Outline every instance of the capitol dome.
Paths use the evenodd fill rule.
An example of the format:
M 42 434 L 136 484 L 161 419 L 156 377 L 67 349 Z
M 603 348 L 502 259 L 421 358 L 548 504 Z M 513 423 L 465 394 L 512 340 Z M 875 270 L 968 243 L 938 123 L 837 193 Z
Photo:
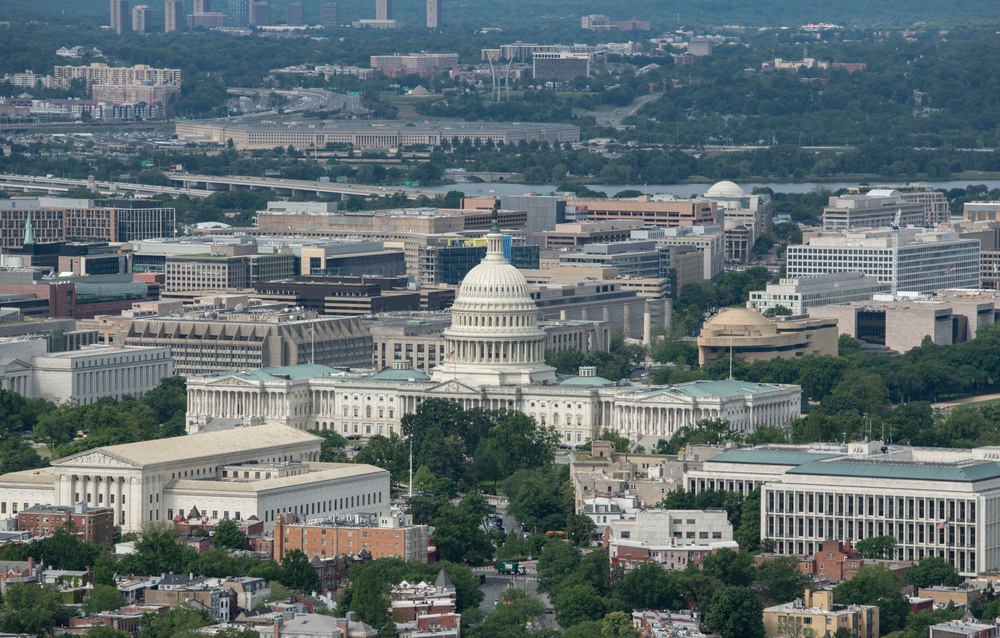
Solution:
M 480 384 L 501 385 L 555 382 L 554 369 L 544 363 L 545 333 L 538 327 L 538 310 L 529 293 L 526 279 L 503 255 L 503 235 L 495 223 L 487 237 L 487 255 L 464 278 L 452 307 L 452 324 L 445 332 L 445 360 L 433 370 L 433 379 L 440 381 L 456 378 L 470 379 Z
M 739 186 L 733 182 L 729 181 L 720 181 L 715 184 L 706 191 L 704 196 L 708 198 L 739 198 L 746 197 L 747 193 Z

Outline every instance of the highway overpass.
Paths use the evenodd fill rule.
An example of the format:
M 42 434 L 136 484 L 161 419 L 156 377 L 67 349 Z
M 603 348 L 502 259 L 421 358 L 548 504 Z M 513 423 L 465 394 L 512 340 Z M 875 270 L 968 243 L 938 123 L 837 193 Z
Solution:
M 270 190 L 283 197 L 304 197 L 313 196 L 341 199 L 354 195 L 365 197 L 384 197 L 403 193 L 408 199 L 415 199 L 422 195 L 433 198 L 441 193 L 406 187 L 379 187 L 318 181 L 236 176 L 215 176 L 184 173 L 167 173 L 171 186 L 148 185 L 129 182 L 112 182 L 100 180 L 75 179 L 50 176 L 0 175 L 0 190 L 55 196 L 61 196 L 74 189 L 82 187 L 108 195 L 128 192 L 147 197 L 154 197 L 158 195 L 176 196 L 207 197 L 217 192 L 230 191 L 257 191 Z

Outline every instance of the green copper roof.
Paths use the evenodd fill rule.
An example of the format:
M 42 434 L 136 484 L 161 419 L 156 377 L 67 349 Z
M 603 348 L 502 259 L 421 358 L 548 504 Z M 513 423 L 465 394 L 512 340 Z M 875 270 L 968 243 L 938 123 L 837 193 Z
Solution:
M 370 378 L 374 380 L 405 381 L 414 380 L 421 381 L 428 380 L 429 376 L 423 372 L 413 368 L 401 369 L 394 369 L 388 366 Z
M 772 449 L 733 449 L 725 451 L 705 461 L 708 462 L 718 462 L 772 465 L 779 465 L 798 466 L 820 460 L 834 458 L 841 454 Z
M 727 380 L 713 381 L 703 380 L 680 384 L 672 387 L 674 391 L 689 397 L 724 397 L 773 391 L 779 389 L 776 385 L 756 383 L 734 380 Z
M 1000 478 L 1000 463 L 986 462 L 964 466 L 937 464 L 903 463 L 880 460 L 868 461 L 854 461 L 846 459 L 841 461 L 811 462 L 789 470 L 787 474 L 852 477 L 879 479 L 903 479 L 929 481 L 960 482 L 972 482 Z
M 616 383 L 605 378 L 597 376 L 573 376 L 564 380 L 559 384 L 562 386 L 577 386 L 582 387 L 605 386 L 612 386 Z
M 311 378 L 330 376 L 339 372 L 327 366 L 316 364 L 299 364 L 301 365 L 273 367 L 250 370 L 244 370 L 217 374 L 216 377 L 236 377 L 240 378 L 265 381 L 279 379 L 297 380 Z

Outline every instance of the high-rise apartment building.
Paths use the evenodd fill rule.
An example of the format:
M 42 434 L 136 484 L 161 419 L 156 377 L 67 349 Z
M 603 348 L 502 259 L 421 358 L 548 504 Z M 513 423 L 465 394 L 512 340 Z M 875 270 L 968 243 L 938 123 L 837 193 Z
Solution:
M 376 0 L 376 20 L 392 20 L 392 0 Z
M 320 22 L 321 26 L 325 28 L 337 26 L 339 23 L 339 7 L 337 3 L 325 3 L 321 5 Z
M 441 0 L 426 0 L 426 26 L 430 29 L 435 29 L 439 28 L 440 20 L 440 10 Z
M 291 2 L 286 5 L 286 25 L 291 26 L 304 26 L 304 5 L 300 2 Z
M 165 12 L 164 31 L 168 33 L 175 31 L 182 30 L 185 22 L 184 15 L 184 9 L 183 0 L 165 0 Z
M 245 27 L 249 25 L 250 4 L 250 0 L 228 0 L 227 11 L 227 22 L 229 27 Z
M 151 25 L 151 11 L 148 5 L 138 5 L 132 9 L 132 31 L 139 33 L 146 33 Z
M 128 31 L 129 4 L 128 0 L 111 0 L 110 7 L 110 27 L 116 34 L 120 34 L 124 31 Z
M 271 24 L 270 15 L 270 7 L 269 3 L 265 1 L 259 2 L 251 2 L 250 9 L 250 17 L 249 24 L 253 26 L 267 26 Z
M 209 13 L 212 11 L 211 6 L 211 0 L 194 0 L 193 11 L 194 14 L 203 13 Z

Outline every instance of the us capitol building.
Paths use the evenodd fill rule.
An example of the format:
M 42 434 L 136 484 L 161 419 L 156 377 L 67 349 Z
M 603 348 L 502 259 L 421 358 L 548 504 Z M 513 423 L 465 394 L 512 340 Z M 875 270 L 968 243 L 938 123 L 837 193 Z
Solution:
M 597 376 L 594 368 L 582 368 L 579 375 L 561 379 L 544 361 L 544 334 L 538 324 L 538 311 L 521 273 L 504 258 L 501 247 L 503 236 L 495 224 L 487 237 L 487 256 L 464 278 L 452 309 L 452 324 L 445 332 L 445 361 L 427 374 L 411 368 L 409 362 L 398 362 L 374 375 L 348 372 L 311 364 L 188 377 L 188 433 L 262 424 L 280 424 L 299 429 L 333 430 L 344 435 L 399 434 L 401 417 L 428 399 L 439 398 L 457 402 L 467 409 L 476 408 L 518 410 L 556 428 L 563 444 L 579 445 L 608 429 L 632 439 L 669 437 L 679 428 L 707 418 L 726 418 L 737 431 L 749 432 L 759 425 L 781 426 L 800 415 L 801 394 L 799 386 L 728 381 L 701 381 L 671 386 L 617 384 Z

